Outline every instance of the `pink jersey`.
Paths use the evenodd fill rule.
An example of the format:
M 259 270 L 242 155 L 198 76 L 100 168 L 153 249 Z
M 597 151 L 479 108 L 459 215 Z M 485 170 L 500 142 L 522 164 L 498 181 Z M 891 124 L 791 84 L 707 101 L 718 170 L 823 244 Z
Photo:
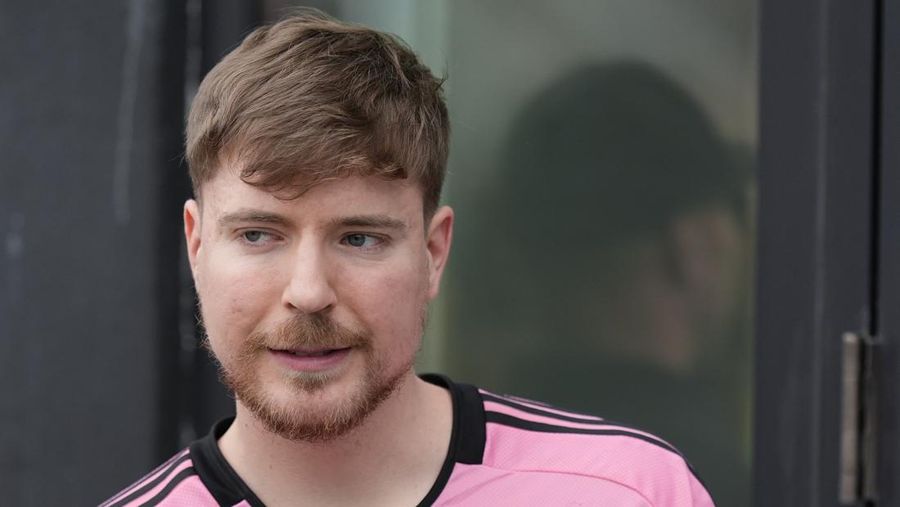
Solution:
M 447 388 L 453 394 L 454 418 L 450 445 L 443 467 L 431 489 L 418 505 L 453 506 L 527 506 L 704 507 L 713 505 L 711 498 L 681 454 L 670 445 L 651 434 L 596 417 L 573 413 L 524 399 L 497 395 L 435 375 L 424 375 L 422 379 Z M 217 441 L 233 420 L 227 419 L 218 423 L 209 435 L 195 442 L 149 474 L 101 505 L 108 507 L 165 505 L 191 507 L 214 506 L 264 506 L 262 502 L 229 465 L 219 450 Z

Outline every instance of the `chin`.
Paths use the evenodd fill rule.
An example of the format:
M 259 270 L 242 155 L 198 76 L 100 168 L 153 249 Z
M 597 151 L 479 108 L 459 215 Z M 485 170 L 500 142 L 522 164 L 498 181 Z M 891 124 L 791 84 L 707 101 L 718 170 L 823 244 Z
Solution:
M 375 410 L 399 388 L 407 374 L 411 372 L 412 361 L 405 367 L 386 374 L 379 361 L 368 361 L 365 368 L 350 368 L 336 372 L 276 372 L 278 378 L 268 382 L 253 381 L 249 382 L 229 382 L 239 402 L 269 431 L 291 441 L 324 442 L 335 440 L 363 424 L 370 414 Z

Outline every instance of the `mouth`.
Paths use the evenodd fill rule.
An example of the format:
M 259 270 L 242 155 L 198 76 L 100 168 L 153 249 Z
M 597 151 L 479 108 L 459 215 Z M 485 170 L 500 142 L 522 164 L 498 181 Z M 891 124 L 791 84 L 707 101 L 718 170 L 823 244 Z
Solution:
M 340 347 L 338 348 L 294 349 L 275 349 L 269 348 L 268 351 L 284 366 L 292 370 L 300 372 L 322 372 L 334 369 L 341 366 L 352 350 L 352 347 Z
M 269 350 L 275 353 L 281 353 L 299 357 L 325 357 L 337 353 L 350 350 L 350 347 L 342 347 L 340 348 L 312 349 L 271 349 Z

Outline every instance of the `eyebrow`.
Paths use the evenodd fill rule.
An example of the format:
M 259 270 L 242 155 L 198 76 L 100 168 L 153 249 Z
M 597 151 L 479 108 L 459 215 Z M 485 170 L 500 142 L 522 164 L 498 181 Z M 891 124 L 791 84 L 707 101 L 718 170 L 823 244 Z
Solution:
M 334 219 L 330 222 L 333 226 L 354 227 L 367 227 L 383 229 L 391 229 L 401 231 L 407 230 L 407 224 L 401 220 L 385 215 L 353 215 L 355 216 L 339 217 Z
M 238 211 L 225 214 L 219 218 L 217 222 L 220 227 L 228 227 L 226 226 L 242 223 L 266 223 L 282 225 L 287 225 L 290 223 L 288 219 L 278 214 L 266 212 L 258 210 L 238 210 Z

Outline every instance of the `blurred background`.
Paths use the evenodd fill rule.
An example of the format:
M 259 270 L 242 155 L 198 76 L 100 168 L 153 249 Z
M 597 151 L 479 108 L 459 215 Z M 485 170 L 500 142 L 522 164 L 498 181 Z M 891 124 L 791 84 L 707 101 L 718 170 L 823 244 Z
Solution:
M 804 0 L 788 7 L 773 0 L 555 0 L 379 0 L 283 1 L 269 0 L 103 0 L 75 7 L 64 2 L 0 3 L 0 164 L 0 391 L 0 482 L 11 505 L 88 505 L 100 502 L 200 435 L 234 409 L 198 339 L 194 296 L 182 246 L 180 206 L 190 193 L 182 149 L 183 118 L 202 76 L 256 25 L 277 20 L 298 5 L 316 7 L 337 17 L 398 34 L 443 78 L 453 127 L 449 171 L 443 200 L 458 212 L 454 249 L 442 294 L 432 307 L 417 370 L 445 372 L 458 381 L 594 414 L 651 431 L 683 450 L 720 506 L 900 504 L 890 478 L 900 463 L 892 379 L 900 379 L 890 330 L 897 319 L 888 312 L 900 280 L 889 247 L 900 246 L 900 225 L 893 222 L 897 150 L 881 139 L 897 131 L 896 102 L 897 30 L 883 21 L 898 8 L 873 0 L 851 9 L 825 0 Z M 868 397 L 867 383 L 852 384 L 867 406 L 847 406 L 841 338 L 846 331 L 877 338 L 881 353 L 862 353 L 882 384 L 878 398 Z M 866 420 L 881 423 L 876 446 Z M 858 453 L 840 450 L 842 435 Z M 845 413 L 865 414 L 847 423 Z

